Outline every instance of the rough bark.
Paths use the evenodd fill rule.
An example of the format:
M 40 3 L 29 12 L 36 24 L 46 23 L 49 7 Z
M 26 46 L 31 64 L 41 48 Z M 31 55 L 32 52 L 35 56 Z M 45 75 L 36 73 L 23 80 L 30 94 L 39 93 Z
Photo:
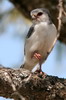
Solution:
M 8 0 L 12 2 L 19 11 L 21 11 L 21 13 L 22 13 L 28 18 L 30 18 L 30 14 L 29 14 L 31 10 L 32 10 L 39 7 L 45 7 L 49 9 L 51 13 L 53 21 L 57 27 L 57 23 L 58 11 L 57 7 L 58 3 L 59 0 Z M 62 26 L 61 31 L 60 34 L 61 32 L 59 39 L 60 41 L 66 44 L 66 17 L 63 16 L 62 21 Z M 62 0 L 64 1 L 64 6 L 63 4 L 65 10 L 66 6 L 66 0 Z
M 25 100 L 66 100 L 66 79 L 62 79 L 57 77 L 49 76 L 47 75 L 45 78 L 43 77 L 38 73 L 39 74 L 33 73 L 32 73 L 29 71 L 21 68 L 17 69 L 6 68 L 2 66 L 0 66 L 0 96 L 7 98 L 13 98 L 15 100 L 23 100 L 27 99 Z M 23 97 L 25 97 L 25 99 L 23 98 L 23 99 L 21 98 Z

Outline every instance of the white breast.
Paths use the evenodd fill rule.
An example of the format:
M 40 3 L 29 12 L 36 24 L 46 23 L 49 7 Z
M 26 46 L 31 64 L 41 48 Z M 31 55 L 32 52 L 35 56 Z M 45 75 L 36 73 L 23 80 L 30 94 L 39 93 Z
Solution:
M 55 27 L 54 24 L 49 24 L 49 25 L 45 22 L 41 22 L 40 24 L 36 25 L 35 26 L 35 31 L 32 36 L 31 35 L 30 41 L 32 41 L 32 43 L 31 50 L 40 49 L 44 49 L 44 51 L 51 48 L 53 42 L 56 37 L 57 32 Z

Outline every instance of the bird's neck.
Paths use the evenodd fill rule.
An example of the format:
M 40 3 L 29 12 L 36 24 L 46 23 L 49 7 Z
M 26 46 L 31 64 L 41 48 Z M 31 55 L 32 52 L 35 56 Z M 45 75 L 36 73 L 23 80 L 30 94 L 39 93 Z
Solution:
M 39 24 L 43 22 L 48 24 L 52 24 L 52 21 L 50 20 L 43 20 L 41 21 L 33 21 L 34 24 Z

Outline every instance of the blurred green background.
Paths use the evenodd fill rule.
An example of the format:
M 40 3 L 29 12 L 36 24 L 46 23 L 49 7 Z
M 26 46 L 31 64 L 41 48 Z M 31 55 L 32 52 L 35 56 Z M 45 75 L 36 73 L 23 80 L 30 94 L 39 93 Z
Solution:
M 28 20 L 15 9 L 17 8 L 13 8 L 15 7 L 7 0 L 0 0 L 0 64 L 4 66 L 12 68 L 16 68 L 20 66 L 23 62 L 24 56 L 24 48 L 25 38 L 27 34 L 29 28 L 31 24 L 32 23 Z M 50 75 L 58 76 L 59 77 L 66 78 L 66 54 L 65 56 L 66 52 L 66 46 L 58 41 L 55 46 L 53 50 L 46 61 L 42 66 L 42 70 L 46 73 Z M 5 98 L 0 98 L 0 100 L 5 100 Z

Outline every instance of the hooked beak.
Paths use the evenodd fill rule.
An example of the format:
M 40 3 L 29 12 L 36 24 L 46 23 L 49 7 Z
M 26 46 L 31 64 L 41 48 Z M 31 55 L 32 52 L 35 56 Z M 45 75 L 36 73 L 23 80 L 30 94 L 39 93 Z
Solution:
M 37 15 L 35 14 L 31 14 L 32 19 L 37 19 Z

